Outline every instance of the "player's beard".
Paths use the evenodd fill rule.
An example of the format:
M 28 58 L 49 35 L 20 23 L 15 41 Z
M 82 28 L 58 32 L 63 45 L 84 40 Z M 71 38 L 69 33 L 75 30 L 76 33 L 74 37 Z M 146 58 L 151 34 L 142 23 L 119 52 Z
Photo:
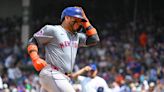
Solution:
M 70 23 L 71 29 L 72 27 L 72 31 L 73 33 L 80 32 L 82 29 L 82 25 L 80 25 L 77 29 L 75 23 Z
M 76 31 L 79 32 L 81 32 L 83 28 L 81 24 Z
M 77 32 L 76 31 L 74 28 L 74 24 L 76 24 L 74 22 L 70 22 L 69 25 L 71 29 L 70 31 L 73 33 Z

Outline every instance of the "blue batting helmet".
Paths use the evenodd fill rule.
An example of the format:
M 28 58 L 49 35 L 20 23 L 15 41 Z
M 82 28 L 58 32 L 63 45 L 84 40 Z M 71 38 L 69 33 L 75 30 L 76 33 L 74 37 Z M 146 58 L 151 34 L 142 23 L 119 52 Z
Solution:
M 81 9 L 77 7 L 69 7 L 65 8 L 62 12 L 61 17 L 61 20 L 62 22 L 65 16 L 69 16 L 78 18 L 82 19 L 83 22 L 86 22 L 86 20 L 82 15 L 82 9 Z

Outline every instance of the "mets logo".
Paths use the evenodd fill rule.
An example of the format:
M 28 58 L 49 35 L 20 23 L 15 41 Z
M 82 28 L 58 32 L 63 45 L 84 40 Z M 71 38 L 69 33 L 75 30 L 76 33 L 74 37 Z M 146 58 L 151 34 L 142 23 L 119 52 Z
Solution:
M 66 41 L 62 42 L 59 44 L 60 48 L 71 47 L 78 48 L 78 44 L 77 41 Z

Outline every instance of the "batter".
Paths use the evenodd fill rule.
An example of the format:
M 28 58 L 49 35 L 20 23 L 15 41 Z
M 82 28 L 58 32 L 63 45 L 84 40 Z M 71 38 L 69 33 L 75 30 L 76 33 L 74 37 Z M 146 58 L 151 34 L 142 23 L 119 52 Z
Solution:
M 80 47 L 86 47 L 96 45 L 97 42 L 99 42 L 99 38 L 96 30 L 90 23 L 81 7 L 68 7 L 63 10 L 63 11 L 61 15 L 61 25 L 46 25 L 39 30 L 38 32 L 34 33 L 33 37 L 29 40 L 28 48 L 27 49 L 32 61 L 34 68 L 38 71 L 40 71 L 39 75 L 40 79 L 41 87 L 41 92 L 75 92 L 75 91 L 69 81 L 69 76 L 68 78 L 67 74 L 71 73 L 74 66 L 77 50 Z M 45 60 L 39 57 L 38 50 L 38 46 L 41 45 L 45 47 Z M 81 33 L 80 31 L 83 27 L 86 31 L 85 33 Z

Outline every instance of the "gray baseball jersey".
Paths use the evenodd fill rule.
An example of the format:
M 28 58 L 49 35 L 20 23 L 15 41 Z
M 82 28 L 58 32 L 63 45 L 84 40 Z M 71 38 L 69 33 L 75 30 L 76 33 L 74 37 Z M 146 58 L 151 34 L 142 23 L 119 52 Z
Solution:
M 40 30 L 34 34 L 34 36 L 38 43 L 45 46 L 45 53 L 46 61 L 47 63 L 58 67 L 60 71 L 65 72 L 72 72 L 73 66 L 74 65 L 77 52 L 78 47 L 80 46 L 84 46 L 86 41 L 86 35 L 83 33 L 78 33 L 72 34 L 67 31 L 60 25 L 46 25 Z

